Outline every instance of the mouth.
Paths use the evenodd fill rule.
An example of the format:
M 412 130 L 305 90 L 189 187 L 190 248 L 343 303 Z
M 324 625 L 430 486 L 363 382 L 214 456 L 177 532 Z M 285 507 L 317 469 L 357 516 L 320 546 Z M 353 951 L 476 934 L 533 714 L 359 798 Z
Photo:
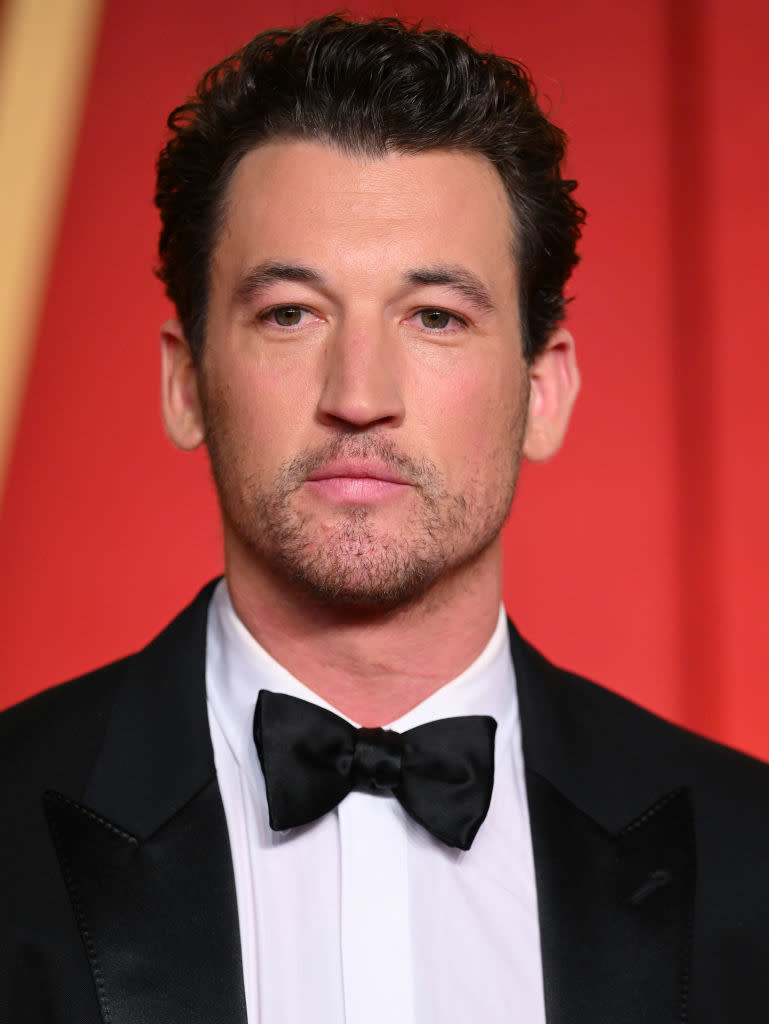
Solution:
M 309 474 L 306 484 L 310 491 L 330 501 L 348 504 L 370 504 L 388 500 L 408 490 L 412 485 L 400 473 L 379 460 L 373 459 L 341 459 L 330 461 Z
M 407 485 L 408 483 L 401 474 L 389 467 L 383 461 L 368 459 L 345 459 L 330 461 L 309 474 L 308 481 L 312 482 L 335 479 L 349 479 L 378 480 L 389 483 Z

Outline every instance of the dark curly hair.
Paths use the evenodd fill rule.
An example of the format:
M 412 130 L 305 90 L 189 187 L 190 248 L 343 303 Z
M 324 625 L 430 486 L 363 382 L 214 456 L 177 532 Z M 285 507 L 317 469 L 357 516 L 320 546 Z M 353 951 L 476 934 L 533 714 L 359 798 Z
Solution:
M 319 140 L 349 152 L 377 157 L 389 152 L 414 153 L 440 148 L 483 154 L 497 169 L 511 202 L 525 356 L 534 359 L 564 315 L 564 286 L 578 259 L 576 248 L 585 214 L 572 195 L 577 183 L 561 176 L 567 136 L 540 111 L 531 77 L 522 65 L 492 54 L 480 53 L 451 32 L 408 27 L 394 18 L 357 23 L 333 14 L 310 22 L 298 29 L 266 31 L 203 75 L 194 96 L 171 113 L 167 123 L 173 134 L 158 159 L 155 201 L 161 215 L 158 274 L 172 299 L 196 359 L 202 350 L 205 332 L 210 260 L 222 218 L 227 187 L 238 161 L 253 148 L 275 137 Z

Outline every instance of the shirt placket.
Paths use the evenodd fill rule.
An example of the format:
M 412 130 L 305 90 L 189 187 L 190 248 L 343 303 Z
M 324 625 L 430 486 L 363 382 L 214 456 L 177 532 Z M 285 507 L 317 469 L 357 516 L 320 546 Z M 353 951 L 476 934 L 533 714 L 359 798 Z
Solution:
M 406 829 L 401 808 L 393 798 L 353 792 L 338 807 L 340 835 L 341 871 L 341 954 L 346 1024 L 414 1024 L 414 992 Z

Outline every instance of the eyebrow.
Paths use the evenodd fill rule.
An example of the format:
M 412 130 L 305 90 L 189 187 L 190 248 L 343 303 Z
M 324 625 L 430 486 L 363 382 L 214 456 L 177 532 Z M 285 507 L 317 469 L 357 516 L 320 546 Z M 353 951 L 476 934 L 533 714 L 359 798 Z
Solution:
M 439 264 L 411 271 L 406 276 L 409 283 L 415 286 L 424 285 L 438 285 L 450 287 L 463 295 L 482 312 L 492 312 L 495 307 L 489 291 L 480 278 L 470 271 L 463 267 Z
M 411 270 L 403 276 L 410 286 L 437 285 L 451 288 L 462 294 L 482 312 L 492 312 L 495 307 L 488 289 L 479 277 L 464 267 L 440 264 L 435 264 L 428 267 Z M 239 281 L 235 291 L 235 301 L 244 306 L 270 284 L 281 281 L 304 283 L 317 287 L 323 287 L 326 281 L 318 271 L 301 264 L 266 261 L 248 270 Z
M 275 282 L 282 281 L 305 283 L 319 287 L 324 284 L 324 278 L 316 271 L 300 264 L 293 264 L 271 261 L 267 261 L 252 268 L 245 273 L 238 283 L 234 296 L 237 303 L 245 305 L 267 286 Z

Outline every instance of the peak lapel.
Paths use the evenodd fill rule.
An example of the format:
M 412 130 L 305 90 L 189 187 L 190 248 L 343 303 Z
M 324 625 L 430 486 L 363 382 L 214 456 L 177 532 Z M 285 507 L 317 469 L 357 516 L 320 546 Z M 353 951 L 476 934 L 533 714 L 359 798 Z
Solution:
M 619 833 L 611 836 L 542 778 L 530 773 L 527 778 L 535 861 L 548 1024 L 641 1024 L 647 1022 L 678 1024 L 686 1021 L 691 919 L 693 900 L 693 849 L 689 801 L 684 791 L 676 792 Z
M 209 1024 L 217 1020 L 246 1024 L 236 900 L 226 822 L 216 779 L 206 715 L 204 671 L 208 589 L 150 647 L 127 663 L 101 751 L 81 800 L 54 793 L 45 795 L 46 816 L 91 968 L 102 1016 L 110 1024 Z
M 553 668 L 513 632 L 511 639 L 518 686 L 539 910 L 547 1024 L 644 1024 L 648 1022 L 678 1024 L 686 1023 L 695 868 L 693 822 L 688 792 L 665 774 L 664 759 L 646 745 L 650 716 L 596 687 Z

